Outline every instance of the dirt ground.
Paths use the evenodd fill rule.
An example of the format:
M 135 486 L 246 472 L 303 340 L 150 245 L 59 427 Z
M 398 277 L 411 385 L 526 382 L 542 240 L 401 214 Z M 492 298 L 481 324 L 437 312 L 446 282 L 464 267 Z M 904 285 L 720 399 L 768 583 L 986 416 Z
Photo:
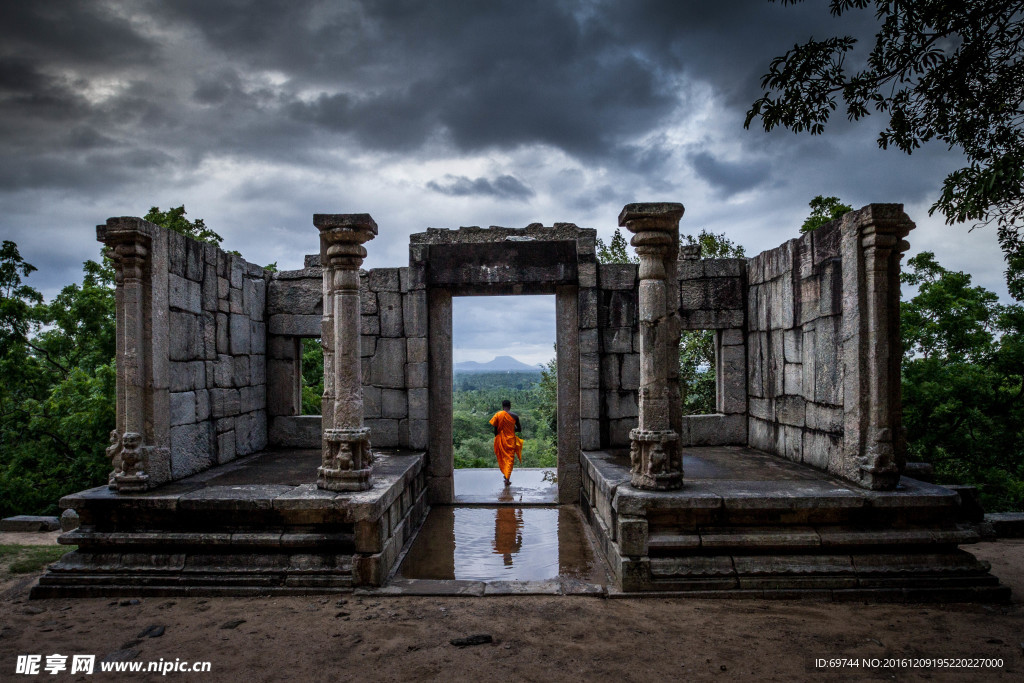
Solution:
M 35 575 L 0 586 L 0 681 L 27 680 L 32 677 L 15 675 L 17 655 L 94 654 L 97 662 L 105 658 L 138 661 L 210 661 L 211 673 L 127 674 L 97 672 L 92 675 L 40 674 L 48 680 L 164 680 L 176 678 L 222 681 L 365 681 L 590 680 L 647 681 L 704 679 L 823 680 L 925 679 L 938 680 L 1022 679 L 1024 670 L 1024 540 L 1004 540 L 971 547 L 1014 592 L 1012 605 L 931 605 L 845 604 L 808 602 L 662 599 L 624 600 L 582 597 L 427 598 L 423 597 L 145 598 L 137 601 L 106 599 L 28 601 L 27 593 Z M 1002 658 L 1001 669 L 884 668 L 885 657 L 950 658 Z M 834 669 L 817 667 L 816 658 L 878 658 L 880 666 Z M 491 643 L 457 648 L 450 640 L 477 634 L 491 634 Z M 139 637 L 150 626 L 164 627 L 159 637 Z

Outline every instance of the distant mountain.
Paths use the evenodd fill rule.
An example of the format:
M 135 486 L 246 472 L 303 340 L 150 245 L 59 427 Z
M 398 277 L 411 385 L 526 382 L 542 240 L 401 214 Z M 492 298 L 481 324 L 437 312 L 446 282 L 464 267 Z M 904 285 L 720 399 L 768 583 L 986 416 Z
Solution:
M 540 372 L 540 366 L 532 366 L 524 363 L 510 356 L 499 356 L 488 362 L 482 363 L 474 361 L 459 362 L 454 365 L 454 371 L 458 373 L 485 372 Z

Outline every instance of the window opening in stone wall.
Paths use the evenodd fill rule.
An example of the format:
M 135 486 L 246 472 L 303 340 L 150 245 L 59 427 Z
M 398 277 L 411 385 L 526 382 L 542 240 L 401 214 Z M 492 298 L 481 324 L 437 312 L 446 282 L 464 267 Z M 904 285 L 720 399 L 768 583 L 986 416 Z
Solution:
M 456 474 L 455 485 L 457 499 L 477 487 L 476 482 L 500 492 L 503 481 L 493 449 L 493 432 L 487 421 L 501 408 L 502 399 L 511 400 L 513 413 L 520 415 L 523 442 L 522 462 L 516 461 L 511 479 L 515 488 L 534 479 L 544 488 L 554 487 L 557 461 L 557 387 L 555 355 L 555 301 L 553 296 L 517 296 L 457 297 L 453 299 L 453 408 L 452 423 L 454 466 L 456 470 L 491 468 L 493 472 Z M 489 474 L 494 481 L 483 480 Z
M 322 398 L 324 390 L 324 368 L 322 343 L 320 338 L 302 338 L 301 343 L 300 381 L 301 385 L 301 415 L 321 415 L 322 407 Z
M 692 331 L 682 331 L 678 353 L 680 395 L 683 415 L 700 415 L 716 413 L 716 380 L 717 370 L 715 332 L 711 330 L 696 330 Z

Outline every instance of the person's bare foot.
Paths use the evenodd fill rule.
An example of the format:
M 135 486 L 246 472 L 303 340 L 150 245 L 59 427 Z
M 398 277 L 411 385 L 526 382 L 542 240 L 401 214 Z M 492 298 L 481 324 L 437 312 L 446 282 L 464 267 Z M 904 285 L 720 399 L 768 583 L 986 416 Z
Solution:
M 511 483 L 509 478 L 505 478 L 504 481 L 504 483 L 506 487 L 510 486 L 510 482 Z

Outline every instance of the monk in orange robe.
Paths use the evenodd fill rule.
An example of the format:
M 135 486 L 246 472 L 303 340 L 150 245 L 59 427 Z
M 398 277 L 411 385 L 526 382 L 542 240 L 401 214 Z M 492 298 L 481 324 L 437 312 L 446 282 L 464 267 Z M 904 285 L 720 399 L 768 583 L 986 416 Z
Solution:
M 503 400 L 502 405 L 502 410 L 497 412 L 488 423 L 493 426 L 495 435 L 493 445 L 499 468 L 503 474 L 506 486 L 510 486 L 510 478 L 516 456 L 522 463 L 522 449 L 523 441 L 516 433 L 521 431 L 519 416 L 510 411 L 511 405 L 510 400 Z

